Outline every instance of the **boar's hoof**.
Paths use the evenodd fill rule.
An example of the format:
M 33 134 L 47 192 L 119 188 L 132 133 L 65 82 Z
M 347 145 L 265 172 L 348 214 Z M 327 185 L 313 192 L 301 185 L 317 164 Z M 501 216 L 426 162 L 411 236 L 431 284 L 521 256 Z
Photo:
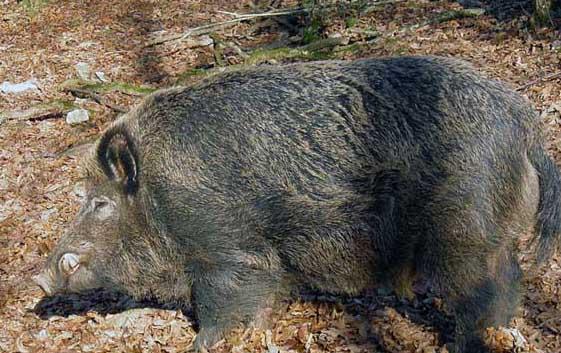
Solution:
M 457 336 L 455 343 L 451 345 L 447 345 L 450 353 L 490 353 L 492 352 L 483 342 L 479 337 L 473 337 L 470 339 L 466 337 Z
M 223 341 L 223 337 L 222 332 L 215 328 L 201 328 L 197 334 L 194 340 L 193 345 L 194 352 L 199 353 L 208 353 L 210 348 L 212 349 L 219 345 Z

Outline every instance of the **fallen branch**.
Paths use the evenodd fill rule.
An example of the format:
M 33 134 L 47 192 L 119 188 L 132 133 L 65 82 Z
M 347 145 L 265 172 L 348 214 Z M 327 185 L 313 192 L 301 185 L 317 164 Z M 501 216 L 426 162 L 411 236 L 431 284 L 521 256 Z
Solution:
M 166 42 L 177 40 L 183 40 L 191 36 L 204 35 L 223 28 L 229 27 L 241 22 L 257 18 L 280 16 L 303 13 L 306 13 L 310 10 L 303 8 L 295 8 L 297 9 L 279 10 L 261 13 L 245 14 L 227 13 L 236 16 L 234 19 L 205 25 L 189 29 L 181 34 L 177 34 L 155 38 L 147 43 L 146 47 L 162 44 Z
M 417 24 L 407 26 L 399 31 L 403 33 L 410 31 L 414 31 L 425 26 L 436 24 L 444 23 L 449 21 L 462 19 L 465 18 L 471 18 L 480 16 L 485 14 L 485 10 L 477 8 L 475 9 L 464 9 L 447 11 L 440 14 L 433 18 L 429 19 Z
M 64 90 L 70 93 L 74 96 L 80 98 L 88 98 L 92 100 L 101 105 L 103 105 L 119 113 L 126 113 L 127 109 L 117 105 L 107 102 L 103 97 L 96 93 L 85 89 L 75 88 L 69 87 Z
M 561 77 L 561 72 L 556 72 L 558 73 L 552 73 L 531 81 L 517 88 L 516 87 L 516 91 L 522 91 L 536 84 L 555 79 Z
M 326 49 L 330 50 L 342 44 L 345 39 L 341 37 L 339 38 L 328 38 L 319 40 L 303 46 L 292 48 L 284 47 L 267 50 L 259 49 L 251 53 L 245 61 L 244 65 L 254 65 L 271 60 L 279 60 L 299 58 L 300 59 L 312 59 L 320 57 L 325 59 L 325 51 Z
M 351 52 L 355 50 L 358 50 L 360 47 L 372 45 L 378 42 L 381 38 L 379 35 L 374 37 L 373 35 L 372 39 L 371 39 L 364 41 L 358 41 L 344 45 L 338 46 L 333 49 L 334 53 Z
M 82 80 L 72 79 L 64 82 L 60 85 L 60 89 L 67 91 L 71 89 L 76 89 L 85 90 L 97 93 L 117 92 L 133 96 L 144 96 L 155 91 L 155 88 L 143 86 L 135 86 L 127 83 L 119 82 L 111 82 L 107 83 L 90 81 Z
M 4 121 L 41 121 L 51 119 L 63 118 L 66 113 L 72 109 L 71 103 L 61 103 L 57 102 L 55 103 L 38 105 L 25 110 L 2 112 L 0 114 L 0 124 Z
M 64 112 L 60 111 L 55 111 L 51 112 L 48 112 L 44 114 L 36 116 L 31 117 L 27 120 L 32 121 L 41 121 L 51 119 L 55 119 L 62 118 L 65 116 Z
M 217 12 L 225 14 L 235 17 L 235 19 L 251 19 L 265 17 L 269 17 L 289 15 L 304 13 L 309 12 L 309 9 L 303 8 L 296 8 L 292 9 L 282 9 L 261 13 L 240 14 L 232 12 L 222 11 Z
M 255 65 L 272 60 L 299 59 L 312 59 L 320 55 L 326 56 L 328 51 L 336 51 L 339 46 L 343 43 L 344 38 L 328 38 L 316 41 L 306 45 L 292 48 L 288 47 L 284 47 L 271 49 L 257 49 L 248 55 L 244 53 L 245 58 L 243 63 L 221 67 L 216 67 L 209 69 L 192 69 L 185 72 L 180 77 L 175 83 L 177 85 L 182 85 L 190 81 L 195 77 L 199 78 L 211 76 L 216 74 L 239 70 L 245 67 Z
M 300 7 L 296 8 L 280 9 L 261 13 L 239 14 L 234 12 L 222 11 L 217 12 L 235 17 L 233 19 L 229 20 L 205 25 L 188 29 L 184 33 L 157 37 L 147 43 L 145 47 L 153 46 L 176 40 L 186 40 L 188 37 L 208 34 L 214 31 L 230 27 L 244 21 L 260 18 L 267 18 L 281 16 L 300 14 L 307 14 L 318 9 L 313 7 L 307 8 Z M 374 3 L 363 11 L 366 13 L 380 6 L 409 1 L 407 0 L 381 0 Z M 338 5 L 329 5 L 321 7 L 323 9 L 329 9 L 334 8 Z
M 360 15 L 365 15 L 375 10 L 381 6 L 386 5 L 404 2 L 410 1 L 408 0 L 383 0 L 381 1 L 377 1 L 372 5 L 367 7 L 360 11 Z
M 317 51 L 335 47 L 336 46 L 340 45 L 344 42 L 344 38 L 342 37 L 330 37 L 332 38 L 321 39 L 308 44 L 303 46 L 298 47 L 295 49 L 302 51 Z

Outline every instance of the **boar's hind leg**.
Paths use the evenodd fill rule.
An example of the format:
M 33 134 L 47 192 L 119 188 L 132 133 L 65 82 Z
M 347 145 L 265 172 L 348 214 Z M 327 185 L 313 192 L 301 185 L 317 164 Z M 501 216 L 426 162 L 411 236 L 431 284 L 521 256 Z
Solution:
M 444 293 L 448 298 L 448 303 L 456 316 L 456 334 L 454 346 L 450 351 L 457 353 L 480 353 L 489 351 L 483 342 L 486 327 L 506 326 L 515 313 L 519 300 L 519 291 L 521 276 L 520 268 L 513 256 L 505 254 L 498 260 L 496 269 L 477 269 L 473 265 L 466 268 L 476 271 L 470 275 L 481 279 L 475 283 L 467 284 L 466 277 L 460 271 L 456 272 L 457 279 L 448 278 L 450 285 Z
M 514 245 L 504 231 L 491 220 L 484 218 L 486 213 L 480 213 L 473 209 L 465 209 L 454 216 L 441 213 L 437 220 L 447 220 L 431 232 L 436 238 L 428 242 L 424 267 L 424 272 L 429 273 L 442 292 L 445 301 L 456 317 L 456 333 L 455 342 L 450 351 L 456 353 L 478 353 L 489 352 L 484 343 L 485 328 L 507 325 L 514 313 L 518 304 L 521 270 L 512 250 Z
M 533 230 L 539 199 L 538 177 L 535 170 L 526 158 L 518 160 L 519 165 L 510 169 L 507 173 L 494 179 L 503 181 L 498 187 L 492 183 L 477 183 L 478 187 L 473 189 L 477 195 L 472 195 L 471 200 L 485 200 L 479 203 L 469 202 L 462 202 L 462 197 L 447 197 L 440 205 L 456 205 L 447 209 L 463 210 L 456 214 L 456 223 L 451 216 L 446 226 L 438 228 L 448 232 L 441 238 L 443 246 L 433 254 L 433 258 L 445 259 L 444 266 L 439 267 L 442 286 L 457 317 L 456 352 L 486 352 L 481 346 L 481 341 L 485 328 L 490 327 L 506 326 L 514 314 L 518 306 L 522 276 L 516 253 L 517 242 L 521 235 L 528 234 Z M 495 172 L 506 170 L 497 168 Z M 458 205 L 471 205 L 466 208 Z
M 270 257 L 261 259 L 261 263 L 269 262 L 269 265 L 263 266 L 257 264 L 258 259 L 249 254 L 246 258 L 251 258 L 256 261 L 237 261 L 231 256 L 223 261 L 217 260 L 218 265 L 209 271 L 201 270 L 194 282 L 192 291 L 193 308 L 199 324 L 199 331 L 195 340 L 195 349 L 200 352 L 213 345 L 221 339 L 232 329 L 242 324 L 254 323 L 264 321 L 260 316 L 275 304 L 275 300 L 280 286 L 280 272 Z M 237 259 L 244 257 L 238 255 Z

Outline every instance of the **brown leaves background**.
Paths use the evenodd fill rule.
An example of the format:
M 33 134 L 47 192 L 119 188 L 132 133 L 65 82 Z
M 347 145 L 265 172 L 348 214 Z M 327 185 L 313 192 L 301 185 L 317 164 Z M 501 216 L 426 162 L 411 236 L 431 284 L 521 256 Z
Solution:
M 195 334 L 190 318 L 177 308 L 153 303 L 137 303 L 128 298 L 109 293 L 97 293 L 45 301 L 29 279 L 40 267 L 49 251 L 77 210 L 78 179 L 77 158 L 64 152 L 95 137 L 116 115 L 110 109 L 87 100 L 78 100 L 73 103 L 90 110 L 90 121 L 76 126 L 67 125 L 63 119 L 0 122 L 0 352 L 182 352 L 189 347 Z M 187 28 L 232 18 L 220 11 L 245 13 L 253 11 L 248 1 L 214 1 L 146 0 L 52 1 L 33 12 L 14 0 L 0 0 L 0 81 L 22 82 L 31 78 L 37 79 L 40 90 L 15 95 L 0 93 L 0 111 L 15 111 L 58 100 L 74 100 L 61 88 L 62 83 L 76 76 L 75 65 L 79 62 L 89 63 L 92 71 L 102 71 L 110 80 L 162 88 L 189 77 L 190 69 L 215 63 L 214 46 L 194 47 L 187 42 L 172 42 L 153 47 L 144 46 L 150 35 L 161 33 L 180 33 Z M 432 54 L 465 58 L 486 73 L 518 87 L 545 75 L 561 71 L 561 33 L 555 29 L 529 30 L 524 16 L 501 22 L 488 15 L 438 22 L 433 20 L 440 14 L 461 8 L 454 2 L 418 0 L 385 5 L 362 16 L 352 15 L 354 24 L 349 26 L 349 17 L 334 16 L 325 22 L 324 36 L 340 35 L 353 45 L 331 53 L 332 57 L 343 59 L 412 54 Z M 426 293 L 413 301 L 403 301 L 390 294 L 372 293 L 362 298 L 310 297 L 288 303 L 269 332 L 249 330 L 236 333 L 215 349 L 219 352 L 394 352 L 445 353 L 452 321 L 440 313 L 438 299 Z M 497 352 L 561 352 L 561 261 L 556 258 L 527 281 L 525 294 L 520 311 L 510 327 L 489 329 L 487 342 Z M 557 162 L 561 162 L 561 79 L 533 84 L 523 91 L 541 112 L 548 134 L 548 145 Z M 281 36 L 278 25 L 256 26 L 250 21 L 214 33 L 223 43 L 233 42 L 246 52 L 277 42 Z M 116 90 L 103 95 L 110 102 L 127 108 L 140 101 L 141 97 Z M 245 59 L 233 46 L 223 52 L 227 63 L 241 63 Z M 283 1 L 281 7 L 295 6 L 295 1 Z M 434 322 L 439 322 L 445 333 L 441 336 Z

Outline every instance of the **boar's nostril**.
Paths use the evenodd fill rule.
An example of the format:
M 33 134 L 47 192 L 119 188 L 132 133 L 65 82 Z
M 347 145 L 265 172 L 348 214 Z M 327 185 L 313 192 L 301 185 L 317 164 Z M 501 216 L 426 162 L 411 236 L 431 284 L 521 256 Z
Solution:
M 62 257 L 60 261 L 60 265 L 63 272 L 69 275 L 73 273 L 78 269 L 79 263 L 79 256 L 73 253 L 67 253 L 62 256 Z
M 42 290 L 47 296 L 51 296 L 52 294 L 52 290 L 49 284 L 48 280 L 44 274 L 38 274 L 40 275 L 33 276 L 32 279 Z

